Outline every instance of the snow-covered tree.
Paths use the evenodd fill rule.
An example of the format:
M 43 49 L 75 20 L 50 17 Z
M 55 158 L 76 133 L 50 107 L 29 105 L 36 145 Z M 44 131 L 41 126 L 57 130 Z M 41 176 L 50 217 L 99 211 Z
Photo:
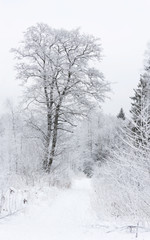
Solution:
M 120 129 L 126 122 L 118 119 L 114 116 L 107 116 L 97 109 L 98 110 L 91 110 L 88 115 L 87 119 L 81 121 L 78 125 L 68 145 L 68 149 L 69 159 L 75 172 L 79 170 L 85 173 L 89 176 L 93 176 L 96 166 L 98 166 L 101 172 L 101 166 L 107 164 L 110 160 L 111 156 L 113 158 L 116 150 L 120 149 L 120 151 L 123 151 L 122 143 L 119 135 Z
M 118 219 L 130 220 L 135 224 L 140 221 L 147 220 L 149 221 L 150 213 L 150 175 L 150 100 L 150 79 L 149 68 L 145 68 L 144 74 L 142 75 L 134 96 L 132 97 L 131 120 L 121 121 L 124 124 L 119 126 L 120 130 L 118 136 L 120 140 L 113 152 L 107 158 L 107 162 L 100 167 L 98 166 L 96 170 L 95 179 L 94 183 L 95 187 L 97 205 L 98 209 L 96 210 L 104 217 L 114 217 Z
M 56 150 L 57 144 L 61 131 L 71 132 L 74 125 L 74 121 L 75 117 L 81 118 L 87 114 L 88 110 L 98 103 L 103 102 L 107 91 L 109 91 L 109 84 L 104 81 L 103 75 L 99 70 L 92 66 L 92 61 L 97 61 L 101 60 L 101 47 L 99 40 L 89 35 L 80 34 L 79 30 L 75 30 L 71 31 L 51 29 L 48 25 L 44 24 L 36 24 L 38 25 L 28 28 L 24 36 L 24 41 L 22 41 L 19 48 L 13 50 L 15 53 L 19 63 L 17 65 L 18 77 L 26 87 L 24 104 L 25 108 L 29 110 L 30 114 L 30 118 L 29 122 L 32 127 L 40 133 L 45 149 L 45 155 L 43 159 L 43 166 L 45 170 L 49 172 L 55 155 L 58 154 Z
M 125 114 L 123 110 L 123 108 L 121 108 L 119 114 L 118 113 L 117 118 L 119 118 L 125 120 L 126 118 L 125 119 Z
M 131 128 L 131 134 L 136 146 L 146 146 L 149 144 L 150 138 L 150 77 L 148 69 L 141 77 L 137 89 L 134 90 L 135 94 L 134 93 L 134 97 L 130 98 L 132 99 L 131 115 L 132 121 L 130 126 Z

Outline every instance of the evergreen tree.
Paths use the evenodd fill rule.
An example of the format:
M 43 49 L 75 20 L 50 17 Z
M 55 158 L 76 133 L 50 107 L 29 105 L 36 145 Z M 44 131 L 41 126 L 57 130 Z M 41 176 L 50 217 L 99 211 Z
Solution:
M 123 120 L 127 119 L 125 118 L 125 114 L 123 110 L 123 108 L 121 108 L 119 114 L 118 113 L 117 118 L 119 118 Z
M 132 121 L 132 125 L 131 129 L 132 131 L 132 135 L 134 135 L 134 137 L 136 144 L 144 146 L 149 144 L 150 138 L 150 80 L 149 71 L 148 69 L 144 69 L 146 70 L 144 74 L 142 75 L 141 76 L 140 81 L 137 87 L 137 89 L 134 89 L 134 95 L 135 96 L 131 97 L 132 101 L 131 106 L 131 110 L 130 110 Z

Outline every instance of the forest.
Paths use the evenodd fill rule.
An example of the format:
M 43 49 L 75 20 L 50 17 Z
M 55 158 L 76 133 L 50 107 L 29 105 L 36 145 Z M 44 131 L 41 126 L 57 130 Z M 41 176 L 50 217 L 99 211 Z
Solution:
M 42 189 L 46 189 L 47 199 L 52 188 L 66 191 L 72 187 L 75 178 L 85 178 L 91 182 L 93 191 L 92 202 L 92 208 L 98 220 L 122 223 L 127 226 L 134 225 L 149 226 L 150 220 L 150 104 L 150 55 L 146 57 L 144 69 L 139 77 L 138 84 L 134 89 L 130 101 L 130 114 L 127 118 L 123 108 L 118 109 L 118 115 L 108 115 L 103 112 L 103 104 L 110 95 L 113 87 L 105 77 L 105 73 L 100 71 L 103 58 L 101 41 L 92 35 L 84 34 L 78 29 L 70 31 L 62 29 L 55 29 L 46 24 L 40 23 L 27 28 L 22 41 L 18 44 L 18 48 L 12 48 L 11 53 L 14 57 L 14 63 L 17 81 L 22 90 L 22 97 L 15 106 L 11 100 L 7 100 L 5 111 L 0 117 L 0 219 L 12 215 L 25 208 Z

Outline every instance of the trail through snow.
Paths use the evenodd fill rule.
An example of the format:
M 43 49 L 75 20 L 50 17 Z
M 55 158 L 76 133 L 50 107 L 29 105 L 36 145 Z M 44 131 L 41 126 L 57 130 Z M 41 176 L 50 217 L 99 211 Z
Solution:
M 59 190 L 53 189 L 50 200 L 46 198 L 45 194 L 40 196 L 36 203 L 29 204 L 25 211 L 16 215 L 0 220 L 0 239 L 5 240 L 120 240 L 128 240 L 136 238 L 134 235 L 127 233 L 114 232 L 110 233 L 100 227 L 96 227 L 98 222 L 94 210 L 92 210 L 91 203 L 92 193 L 93 195 L 90 179 L 78 179 L 73 182 L 72 188 L 67 190 Z M 142 238 L 138 238 L 141 239 L 150 239 L 145 237 L 148 235 L 142 235 Z

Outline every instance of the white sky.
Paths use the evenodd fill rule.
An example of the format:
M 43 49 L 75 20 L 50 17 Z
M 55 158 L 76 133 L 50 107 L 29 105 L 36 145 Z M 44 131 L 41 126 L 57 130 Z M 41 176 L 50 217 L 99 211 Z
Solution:
M 147 48 L 147 44 L 150 40 L 150 0 L 65 0 L 0 0 L 0 84 L 0 111 L 2 111 L 2 106 L 6 98 L 11 97 L 15 99 L 19 95 L 20 89 L 19 91 L 18 83 L 15 79 L 14 62 L 12 54 L 8 51 L 13 47 L 17 47 L 17 43 L 22 40 L 23 35 L 22 34 L 26 29 L 26 28 L 39 22 L 47 23 L 49 25 L 54 28 L 64 28 L 69 30 L 80 26 L 82 32 L 89 33 L 101 38 L 104 57 L 101 67 L 106 79 L 111 82 L 116 82 L 112 85 L 113 93 L 111 96 L 111 101 L 107 101 L 103 107 L 104 111 L 108 113 L 117 114 L 122 106 L 127 113 L 130 107 L 130 101 L 129 97 L 133 95 L 133 88 L 136 88 L 143 65 L 144 53 Z

